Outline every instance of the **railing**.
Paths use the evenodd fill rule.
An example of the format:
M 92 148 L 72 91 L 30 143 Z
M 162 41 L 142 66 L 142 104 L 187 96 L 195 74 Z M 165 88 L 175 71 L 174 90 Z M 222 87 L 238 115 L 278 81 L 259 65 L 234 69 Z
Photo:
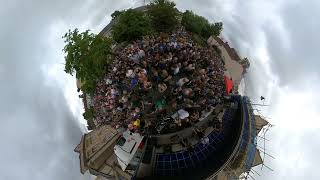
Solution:
M 198 122 L 192 126 L 176 132 L 165 134 L 155 135 L 151 135 L 149 136 L 157 139 L 158 138 L 168 138 L 168 139 L 173 136 L 180 135 L 190 134 L 191 135 L 193 131 L 194 128 L 196 127 L 200 127 L 207 123 L 208 123 L 209 120 L 213 118 L 214 115 L 213 114 L 214 110 L 211 110 L 206 116 L 198 120 L 200 121 Z M 181 135 L 180 137 L 182 137 Z
M 250 140 L 248 142 L 248 148 L 247 157 L 245 163 L 245 167 L 247 171 L 251 168 L 253 163 L 256 151 L 256 124 L 254 115 L 253 110 L 251 106 L 251 104 L 249 100 L 247 100 L 248 105 L 250 104 L 248 111 L 250 114 L 251 125 L 250 134 Z
M 136 177 L 138 171 L 143 158 L 145 154 L 146 149 L 148 141 L 148 139 L 147 139 L 144 145 L 144 147 L 142 151 L 141 149 L 142 153 L 140 159 L 139 158 L 138 163 L 136 167 L 135 168 L 134 172 L 133 177 Z
M 241 138 L 244 132 L 243 133 L 244 127 L 244 121 L 245 123 L 244 114 L 244 110 L 245 112 L 244 107 L 243 99 L 242 96 L 240 100 L 241 108 L 241 121 L 242 125 L 241 126 L 241 130 L 238 141 L 235 147 L 233 152 L 232 153 L 229 157 L 227 161 L 213 174 L 206 179 L 214 179 L 220 171 L 221 171 L 226 168 L 234 158 L 237 153 L 239 152 L 239 148 L 241 140 Z

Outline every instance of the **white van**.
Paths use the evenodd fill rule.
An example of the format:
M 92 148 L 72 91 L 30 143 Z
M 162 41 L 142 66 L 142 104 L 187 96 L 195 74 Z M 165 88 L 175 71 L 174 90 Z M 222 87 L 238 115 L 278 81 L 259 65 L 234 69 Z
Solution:
M 137 133 L 132 133 L 128 130 L 124 132 L 122 136 L 118 141 L 114 148 L 115 156 L 116 154 L 117 158 L 119 164 L 123 171 L 125 171 L 129 165 L 133 167 L 137 166 L 141 157 L 137 158 L 136 159 L 137 154 L 142 154 L 138 152 L 137 152 L 139 147 L 142 142 L 143 138 L 144 137 Z

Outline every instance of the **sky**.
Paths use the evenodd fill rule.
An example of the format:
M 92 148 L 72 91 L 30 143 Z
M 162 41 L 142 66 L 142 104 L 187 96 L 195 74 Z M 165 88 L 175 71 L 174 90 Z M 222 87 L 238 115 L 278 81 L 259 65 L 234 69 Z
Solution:
M 83 110 L 77 93 L 74 77 L 64 74 L 63 34 L 69 29 L 79 28 L 81 32 L 89 28 L 97 34 L 110 20 L 110 14 L 115 10 L 139 6 L 143 2 L 131 0 L 103 1 L 86 0 L 82 1 L 60 0 L 53 1 L 37 0 L 0 0 L 0 83 L 0 115 L 2 127 L 0 134 L 2 145 L 0 149 L 0 158 L 3 162 L 0 166 L 0 180 L 18 180 L 22 179 L 47 180 L 84 180 L 91 179 L 89 175 L 80 175 L 78 155 L 72 151 L 86 131 L 81 114 Z M 245 76 L 245 95 L 249 96 L 253 102 L 260 103 L 259 99 L 262 94 L 268 107 L 256 107 L 274 126 L 267 134 L 266 151 L 276 158 L 265 157 L 265 162 L 273 171 L 260 167 L 254 168 L 261 175 L 251 174 L 256 179 L 302 179 L 315 180 L 320 179 L 317 167 L 320 157 L 316 152 L 320 152 L 319 134 L 320 126 L 320 98 L 319 91 L 320 69 L 320 52 L 317 47 L 320 37 L 317 33 L 320 28 L 320 0 L 271 0 L 267 1 L 253 0 L 242 1 L 236 0 L 176 0 L 177 6 L 180 10 L 191 9 L 196 13 L 206 17 L 212 22 L 222 21 L 224 25 L 223 38 L 229 41 L 239 52 L 242 57 L 248 57 L 252 65 Z

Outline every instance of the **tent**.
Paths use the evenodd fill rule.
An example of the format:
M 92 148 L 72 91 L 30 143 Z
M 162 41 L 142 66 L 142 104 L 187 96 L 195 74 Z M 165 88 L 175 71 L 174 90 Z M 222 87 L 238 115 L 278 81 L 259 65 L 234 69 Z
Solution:
M 225 76 L 224 77 L 226 89 L 226 93 L 229 94 L 232 90 L 233 86 L 233 82 L 232 81 L 229 77 Z

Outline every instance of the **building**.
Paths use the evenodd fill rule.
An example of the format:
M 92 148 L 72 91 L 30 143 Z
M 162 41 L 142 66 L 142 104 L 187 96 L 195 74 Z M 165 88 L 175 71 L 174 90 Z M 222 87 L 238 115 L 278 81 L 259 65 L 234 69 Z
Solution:
M 246 72 L 246 67 L 247 69 L 250 65 L 249 60 L 246 58 L 241 59 L 235 49 L 230 47 L 229 43 L 228 42 L 224 42 L 220 37 L 211 36 L 207 41 L 209 45 L 217 47 L 221 53 L 221 56 L 224 63 L 224 65 L 226 69 L 229 73 L 233 81 L 235 93 L 238 89 L 238 87 L 242 78 L 244 73 Z
M 132 176 L 121 170 L 120 166 L 117 165 L 117 159 L 114 153 L 114 147 L 118 140 L 122 136 L 116 130 L 107 125 L 101 126 L 87 134 L 82 136 L 80 144 L 75 148 L 75 152 L 79 153 L 80 165 L 80 172 L 84 174 L 87 171 L 94 175 L 103 177 L 108 178 L 112 178 L 120 176 L 126 177 L 130 177 Z

